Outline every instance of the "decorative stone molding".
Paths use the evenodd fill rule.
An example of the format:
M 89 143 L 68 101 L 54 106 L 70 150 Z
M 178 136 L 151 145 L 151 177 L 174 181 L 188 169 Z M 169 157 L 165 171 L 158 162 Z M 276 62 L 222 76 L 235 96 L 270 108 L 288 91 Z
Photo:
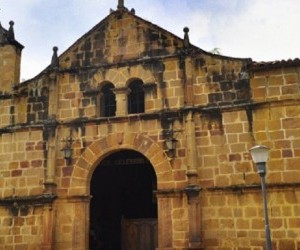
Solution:
M 188 185 L 184 190 L 187 195 L 189 198 L 198 196 L 200 191 L 201 191 L 201 187 L 197 185 Z
M 100 161 L 108 154 L 106 153 L 121 149 L 130 149 L 139 152 L 149 159 L 157 175 L 158 189 L 162 187 L 165 189 L 174 189 L 174 182 L 170 181 L 165 173 L 171 172 L 172 168 L 165 153 L 164 152 L 162 147 L 151 139 L 151 138 L 141 134 L 135 133 L 124 133 L 122 136 L 122 144 L 120 144 L 120 134 L 111 134 L 104 138 L 97 140 L 88 147 L 74 165 L 74 170 L 72 175 L 72 179 L 74 178 L 82 184 L 78 186 L 78 182 L 71 182 L 68 194 L 71 196 L 74 195 L 83 195 L 88 194 L 89 180 L 94 170 Z
M 8 208 L 11 213 L 12 216 L 27 216 L 29 212 L 29 209 L 32 207 L 44 206 L 46 204 L 51 204 L 57 197 L 56 195 L 50 194 L 41 194 L 43 195 L 29 196 L 21 197 L 17 196 L 13 197 L 9 197 L 0 199 L 0 206 L 3 206 Z

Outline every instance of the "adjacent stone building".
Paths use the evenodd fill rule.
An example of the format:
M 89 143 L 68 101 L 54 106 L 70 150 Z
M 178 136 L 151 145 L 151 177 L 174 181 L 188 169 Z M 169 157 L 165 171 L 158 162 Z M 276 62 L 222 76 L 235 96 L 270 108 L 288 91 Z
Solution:
M 267 177 L 268 207 L 273 249 L 284 250 L 300 249 L 300 60 L 258 63 L 248 59 L 233 58 L 209 53 L 189 43 L 189 29 L 185 28 L 181 38 L 137 16 L 134 10 L 128 10 L 120 0 L 118 8 L 80 38 L 69 48 L 58 56 L 58 49 L 54 46 L 51 64 L 36 77 L 20 83 L 20 59 L 23 46 L 15 40 L 12 21 L 8 30 L 0 26 L 0 249 L 28 249 L 83 250 L 87 249 L 140 250 L 227 249 L 254 250 L 265 249 L 265 234 L 260 179 L 249 153 L 251 146 L 262 144 L 270 148 Z

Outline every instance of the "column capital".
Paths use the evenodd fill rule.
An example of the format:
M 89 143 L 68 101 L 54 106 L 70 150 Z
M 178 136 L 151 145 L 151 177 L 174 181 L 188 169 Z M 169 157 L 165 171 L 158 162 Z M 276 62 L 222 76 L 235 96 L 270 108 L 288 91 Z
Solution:
M 199 194 L 202 189 L 199 185 L 188 185 L 184 190 L 189 199 L 192 198 L 198 197 Z

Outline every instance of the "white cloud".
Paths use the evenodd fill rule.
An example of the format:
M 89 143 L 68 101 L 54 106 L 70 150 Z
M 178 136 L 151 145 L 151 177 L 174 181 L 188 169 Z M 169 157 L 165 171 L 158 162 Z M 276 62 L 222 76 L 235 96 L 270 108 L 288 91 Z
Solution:
M 205 50 L 210 50 L 214 48 L 220 48 L 222 54 L 235 57 L 251 57 L 255 60 L 270 60 L 294 58 L 300 56 L 300 37 L 298 30 L 300 7 L 300 2 L 293 0 L 197 0 L 174 0 L 170 1 L 154 0 L 150 1 L 134 0 L 125 0 L 125 5 L 130 9 L 134 7 L 137 15 L 183 38 L 183 28 L 187 25 L 190 29 L 190 39 L 193 44 Z M 109 14 L 109 8 L 117 9 L 117 0 L 53 0 L 49 1 L 33 0 L 0 0 L 1 5 L 0 18 L 3 27 L 8 28 L 8 23 L 11 19 L 15 21 L 15 29 L 16 39 L 25 46 L 23 53 L 22 77 L 27 79 L 36 75 L 50 63 L 51 59 L 53 46 L 58 46 L 60 54 L 81 36 Z
M 251 57 L 255 60 L 268 60 L 285 59 L 297 57 L 300 55 L 300 48 L 296 45 L 300 43 L 300 37 L 297 33 L 299 18 L 298 14 L 300 10 L 300 3 L 293 1 L 269 1 L 259 0 L 257 1 L 252 1 L 248 7 L 235 15 L 223 17 L 222 25 L 214 23 L 214 29 L 216 30 L 218 45 L 224 51 L 222 52 L 228 55 L 241 57 Z

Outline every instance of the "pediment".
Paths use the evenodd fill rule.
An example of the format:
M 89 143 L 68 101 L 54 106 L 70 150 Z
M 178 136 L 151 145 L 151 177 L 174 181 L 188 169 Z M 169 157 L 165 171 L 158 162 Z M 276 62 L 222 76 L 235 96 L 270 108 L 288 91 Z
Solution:
M 184 45 L 183 39 L 180 38 L 158 26 L 151 23 L 137 16 L 132 12 L 125 10 L 118 10 L 113 12 L 80 38 L 68 49 L 59 57 L 60 65 L 63 69 L 93 66 L 98 65 L 108 65 L 122 63 L 132 61 L 136 61 L 140 59 L 173 55 L 182 49 Z

